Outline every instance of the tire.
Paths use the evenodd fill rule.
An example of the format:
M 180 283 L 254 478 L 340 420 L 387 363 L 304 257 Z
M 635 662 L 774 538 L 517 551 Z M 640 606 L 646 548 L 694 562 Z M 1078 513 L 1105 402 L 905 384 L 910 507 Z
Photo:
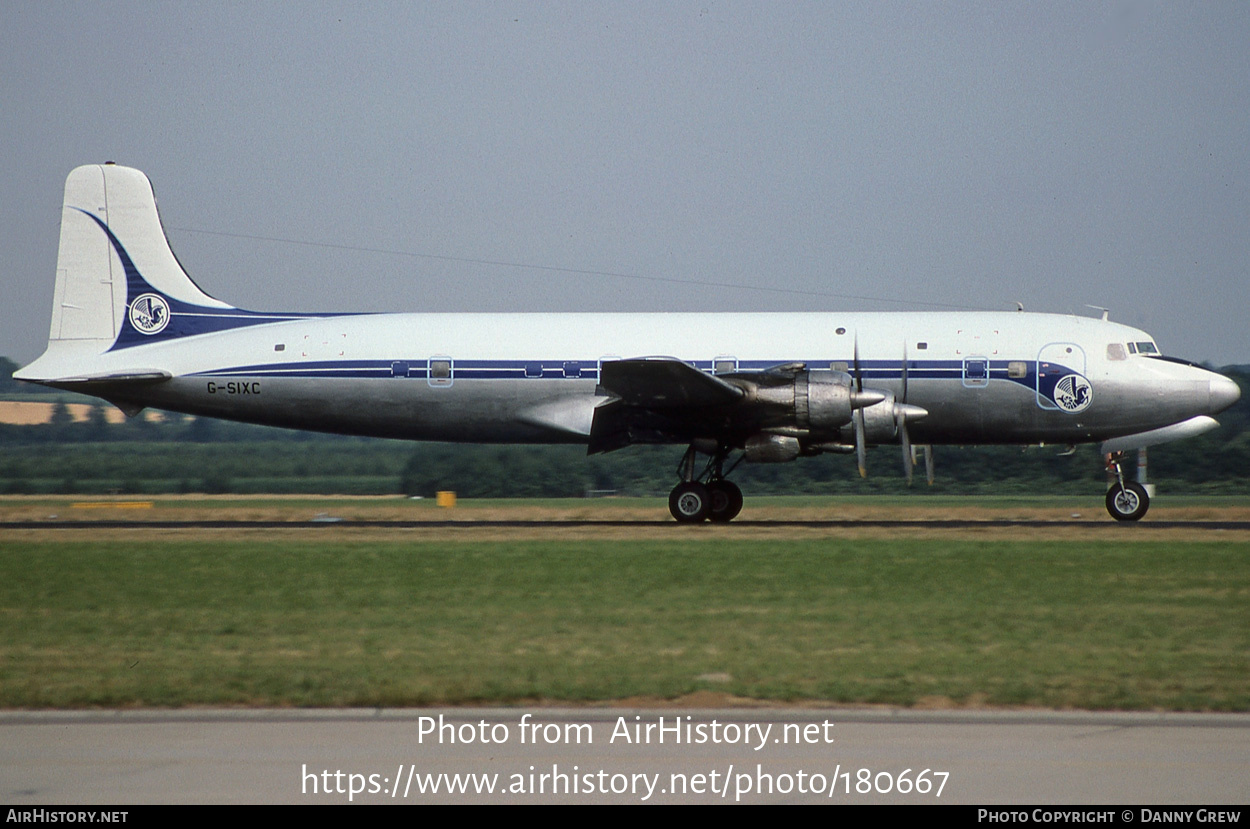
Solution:
M 1122 486 L 1117 483 L 1111 487 L 1106 496 L 1106 504 L 1109 514 L 1118 521 L 1138 521 L 1145 515 L 1149 507 L 1149 497 L 1144 487 L 1136 482 L 1127 482 Z
M 733 520 L 741 511 L 743 504 L 743 495 L 739 487 L 728 480 L 720 479 L 707 484 L 710 500 L 708 517 L 712 522 L 725 523 Z
M 697 482 L 684 482 L 675 487 L 670 494 L 669 501 L 670 514 L 680 523 L 701 523 L 707 519 L 710 511 L 710 496 L 707 487 Z

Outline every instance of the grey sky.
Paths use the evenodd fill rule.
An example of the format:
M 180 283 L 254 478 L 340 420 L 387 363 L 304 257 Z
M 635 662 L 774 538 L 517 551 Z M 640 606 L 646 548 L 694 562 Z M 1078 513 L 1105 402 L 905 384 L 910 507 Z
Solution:
M 711 310 L 1003 308 L 1089 313 L 1086 302 L 1153 333 L 1167 353 L 1218 363 L 1250 362 L 1246 302 L 1250 262 L 1250 5 L 1244 3 L 1094 4 L 405 3 L 323 4 L 28 3 L 0 0 L 0 142 L 9 157 L 0 202 L 0 352 L 24 363 L 41 353 L 48 329 L 63 178 L 77 164 L 112 160 L 142 169 L 153 180 L 174 250 L 206 291 L 240 307 L 277 310 Z M 425 254 L 402 256 L 252 240 L 217 234 L 242 234 Z M 680 284 L 432 257 L 517 263 L 687 281 Z M 713 287 L 708 282 L 780 288 L 817 295 Z

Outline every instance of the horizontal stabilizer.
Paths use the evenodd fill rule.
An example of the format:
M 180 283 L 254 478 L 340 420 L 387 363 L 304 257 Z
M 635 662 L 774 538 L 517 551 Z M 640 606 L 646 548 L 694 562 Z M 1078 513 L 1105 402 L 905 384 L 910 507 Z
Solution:
M 135 395 L 139 389 L 168 381 L 172 376 L 169 372 L 160 370 L 136 370 L 132 371 L 61 377 L 26 381 L 75 392 L 97 396 L 114 404 L 128 416 L 133 417 L 146 407 Z
M 655 357 L 604 362 L 601 369 L 600 385 L 627 405 L 649 408 L 702 407 L 725 405 L 738 401 L 744 394 L 742 389 L 674 358 Z
M 95 394 L 94 389 L 108 387 L 145 386 L 170 380 L 172 376 L 169 372 L 158 370 L 111 373 L 50 379 L 38 381 L 42 384 Z

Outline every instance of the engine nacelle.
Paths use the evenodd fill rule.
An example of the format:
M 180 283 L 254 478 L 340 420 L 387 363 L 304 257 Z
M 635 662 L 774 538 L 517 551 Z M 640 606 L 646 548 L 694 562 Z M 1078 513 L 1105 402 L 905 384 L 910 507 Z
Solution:
M 844 372 L 824 370 L 810 370 L 797 373 L 794 383 L 794 407 L 797 426 L 818 433 L 831 433 L 851 421 L 854 395 L 851 376 Z
M 767 433 L 797 437 L 809 442 L 839 437 L 839 428 L 851 425 L 854 409 L 877 404 L 885 399 L 885 394 L 875 390 L 855 391 L 851 376 L 844 372 L 828 370 L 808 370 L 796 364 L 767 372 L 760 376 L 736 378 L 747 395 L 739 405 L 756 408 L 760 413 L 758 423 Z

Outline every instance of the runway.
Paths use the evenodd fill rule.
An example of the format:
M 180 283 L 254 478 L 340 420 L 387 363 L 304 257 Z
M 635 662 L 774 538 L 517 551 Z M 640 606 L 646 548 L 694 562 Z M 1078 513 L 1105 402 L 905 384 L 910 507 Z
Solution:
M 323 518 L 300 521 L 284 520 L 84 520 L 9 521 L 0 522 L 0 529 L 19 530 L 166 529 L 288 529 L 302 528 L 433 529 L 511 528 L 528 529 L 580 528 L 585 529 L 659 528 L 690 529 L 690 525 L 680 525 L 671 520 L 613 520 L 591 519 L 523 520 L 371 520 Z M 1111 520 L 974 519 L 924 520 L 835 519 L 831 520 L 743 520 L 721 525 L 693 525 L 757 529 L 911 529 L 927 530 L 1031 528 L 1077 528 L 1097 531 L 1128 528 L 1147 533 L 1164 530 L 1217 531 L 1250 531 L 1250 521 L 1176 520 L 1147 520 L 1135 523 L 1116 522 Z
M 867 709 L 437 708 L 432 709 L 7 712 L 0 715 L 0 798 L 14 806 L 37 804 L 250 803 L 655 803 L 1234 804 L 1250 801 L 1244 758 L 1250 755 L 1250 715 Z

